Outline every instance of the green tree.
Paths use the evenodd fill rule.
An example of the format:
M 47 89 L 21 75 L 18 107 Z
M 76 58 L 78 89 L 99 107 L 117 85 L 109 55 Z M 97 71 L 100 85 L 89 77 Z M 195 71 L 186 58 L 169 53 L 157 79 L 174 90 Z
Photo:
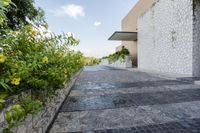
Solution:
M 6 17 L 5 14 L 6 10 L 7 11 L 6 7 L 7 7 L 11 4 L 15 5 L 10 1 L 12 0 L 0 0 L 0 26 L 4 21 Z
M 40 21 L 44 21 L 44 13 L 41 9 L 37 9 L 35 6 L 34 0 L 12 0 L 13 4 L 8 7 L 6 13 L 5 12 L 6 20 L 6 26 L 12 29 L 14 29 L 18 28 L 21 24 L 25 24 L 25 25 L 30 23 L 30 21 L 35 22 L 33 21 L 38 21 L 40 17 Z M 10 0 L 6 0 L 8 1 Z

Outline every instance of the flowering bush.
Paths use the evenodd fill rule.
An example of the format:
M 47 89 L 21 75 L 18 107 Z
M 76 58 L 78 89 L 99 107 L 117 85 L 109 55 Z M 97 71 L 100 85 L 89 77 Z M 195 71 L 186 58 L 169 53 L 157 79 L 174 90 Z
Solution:
M 6 119 L 8 126 L 2 131 L 8 133 L 12 132 L 12 128 L 18 125 L 18 123 L 24 119 L 28 114 L 35 114 L 43 106 L 51 95 L 54 94 L 55 90 L 63 87 L 64 84 L 70 79 L 71 75 L 78 71 L 84 64 L 84 58 L 82 53 L 73 51 L 69 49 L 69 46 L 75 46 L 79 44 L 79 40 L 76 40 L 73 36 L 73 34 L 66 34 L 56 35 L 48 31 L 48 25 L 42 18 L 38 18 L 38 22 L 33 22 L 29 20 L 31 24 L 23 23 L 27 25 L 21 25 L 21 23 L 15 28 L 13 28 L 17 30 L 14 31 L 7 27 L 7 19 L 5 13 L 7 12 L 7 8 L 12 4 L 15 8 L 15 4 L 10 0 L 0 0 L 0 112 L 4 106 L 6 102 L 8 97 L 18 94 L 17 98 L 18 102 L 10 107 L 6 110 L 4 110 Z M 3 24 L 6 28 L 2 28 Z M 29 3 L 33 3 L 32 1 Z
M 24 26 L 21 30 L 17 31 L 9 31 L 4 37 L 0 38 L 0 43 L 1 41 L 0 47 L 1 51 L 0 56 L 0 72 L 1 78 L 0 76 L 1 87 L 0 91 L 6 91 L 10 93 L 18 93 L 21 91 L 29 89 L 35 89 L 56 88 L 60 88 L 66 80 L 68 80 L 72 74 L 81 68 L 83 65 L 82 53 L 72 51 L 67 47 L 70 45 L 77 45 L 78 41 L 71 36 L 68 36 L 64 34 L 56 36 L 52 34 L 40 32 L 37 28 L 31 25 L 27 25 L 29 26 Z
M 3 106 L 5 102 L 6 97 L 17 94 L 21 93 L 23 91 L 27 91 L 31 90 L 31 100 L 29 96 L 27 97 L 18 104 L 13 106 L 11 109 L 6 111 L 6 119 L 9 125 L 8 128 L 12 128 L 17 123 L 23 119 L 28 113 L 31 113 L 38 108 L 45 104 L 46 99 L 54 93 L 56 89 L 60 88 L 70 79 L 71 75 L 78 71 L 84 64 L 84 59 L 82 53 L 73 51 L 69 49 L 69 46 L 74 46 L 78 45 L 79 41 L 74 38 L 73 35 L 68 34 L 56 35 L 47 31 L 49 30 L 44 30 L 46 26 L 42 26 L 27 25 L 16 31 L 6 30 L 4 34 L 0 38 L 0 111 Z M 20 97 L 18 100 L 20 101 Z

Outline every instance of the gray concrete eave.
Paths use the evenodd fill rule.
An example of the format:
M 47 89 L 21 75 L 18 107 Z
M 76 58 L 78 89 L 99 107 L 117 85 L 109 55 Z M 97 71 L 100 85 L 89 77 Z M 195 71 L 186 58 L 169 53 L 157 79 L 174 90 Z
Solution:
M 121 31 L 118 31 L 114 32 L 108 40 L 123 41 L 137 41 L 137 32 L 133 32 Z

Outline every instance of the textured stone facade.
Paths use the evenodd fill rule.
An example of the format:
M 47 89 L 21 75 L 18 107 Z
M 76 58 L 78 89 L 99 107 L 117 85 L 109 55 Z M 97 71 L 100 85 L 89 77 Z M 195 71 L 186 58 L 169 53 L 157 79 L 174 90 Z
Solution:
M 136 4 L 130 11 L 123 19 L 121 25 L 121 27 L 122 31 L 126 31 L 137 32 L 137 20 L 138 16 L 139 16 L 147 10 L 153 5 L 153 3 L 157 2 L 159 0 L 139 0 Z M 120 47 L 124 46 L 129 50 L 130 54 L 132 57 L 132 61 L 134 66 L 138 66 L 137 55 L 137 41 L 122 41 L 122 42 L 120 46 Z
M 200 75 L 200 64 L 199 39 L 200 35 L 199 30 L 200 23 L 199 25 L 200 19 L 194 23 L 193 4 L 193 0 L 160 0 L 152 6 L 148 11 L 139 17 L 138 22 L 138 68 L 143 69 L 154 71 L 173 73 L 188 75 Z M 200 1 L 196 0 L 196 16 L 200 16 L 199 7 Z M 193 38 L 193 31 L 197 33 L 195 35 Z

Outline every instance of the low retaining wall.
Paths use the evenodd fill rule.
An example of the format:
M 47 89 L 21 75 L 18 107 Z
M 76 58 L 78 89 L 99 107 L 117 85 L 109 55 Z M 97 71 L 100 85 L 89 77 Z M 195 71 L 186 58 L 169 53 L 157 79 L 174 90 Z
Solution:
M 109 63 L 108 59 L 103 59 L 99 65 L 109 66 L 113 67 L 124 68 L 131 68 L 132 67 L 132 63 L 131 56 L 126 56 L 125 59 L 120 59 L 115 62 L 111 63 Z
M 82 71 L 82 68 L 80 71 L 76 73 L 66 85 L 64 88 L 65 89 L 60 89 L 56 91 L 56 95 L 52 97 L 45 107 L 36 115 L 28 115 L 24 121 L 20 123 L 20 124 L 18 127 L 14 128 L 14 133 L 45 133 L 50 127 L 54 119 L 63 103 L 66 98 L 69 94 L 71 89 L 75 83 L 76 80 Z M 7 127 L 7 124 L 4 115 L 3 111 L 1 112 L 0 113 L 0 133 L 2 133 L 3 128 Z M 9 108 L 8 106 L 7 108 Z

